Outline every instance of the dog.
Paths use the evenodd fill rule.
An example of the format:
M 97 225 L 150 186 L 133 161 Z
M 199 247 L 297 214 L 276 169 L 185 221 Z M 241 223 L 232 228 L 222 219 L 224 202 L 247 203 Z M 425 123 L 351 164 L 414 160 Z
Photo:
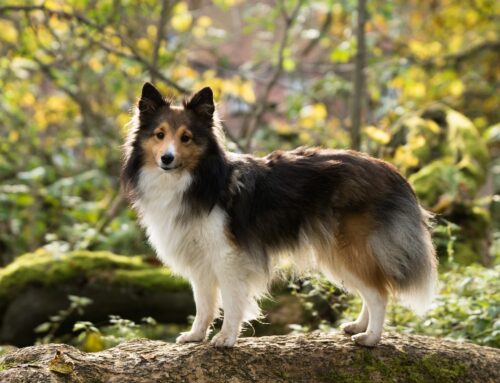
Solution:
M 275 271 L 285 260 L 299 272 L 312 270 L 321 272 L 333 283 L 361 296 L 363 303 L 358 319 L 342 326 L 356 344 L 371 347 L 380 342 L 388 297 L 392 295 L 417 312 L 423 312 L 431 302 L 437 281 L 437 262 L 430 232 L 429 215 L 419 204 L 412 188 L 396 168 L 388 163 L 355 151 L 302 148 L 290 151 L 276 151 L 262 158 L 225 151 L 224 139 L 211 88 L 205 87 L 176 107 L 150 83 L 145 83 L 129 128 L 121 176 L 123 188 L 135 209 L 151 243 L 162 261 L 191 282 L 196 306 L 196 315 L 190 331 L 180 334 L 177 343 L 206 341 L 211 324 L 222 306 L 224 317 L 221 331 L 210 340 L 215 347 L 233 347 L 238 337 L 243 323 L 259 317 L 258 299 L 265 293 Z

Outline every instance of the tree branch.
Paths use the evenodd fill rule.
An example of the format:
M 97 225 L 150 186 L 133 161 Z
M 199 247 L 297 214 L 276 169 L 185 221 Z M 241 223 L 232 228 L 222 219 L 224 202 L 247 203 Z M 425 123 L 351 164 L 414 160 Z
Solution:
M 272 74 L 270 79 L 265 88 L 262 96 L 251 112 L 251 117 L 242 130 L 244 137 L 244 145 L 245 151 L 249 151 L 252 144 L 252 139 L 260 124 L 268 108 L 268 101 L 270 94 L 283 72 L 284 53 L 288 43 L 289 33 L 294 23 L 303 4 L 303 0 L 298 0 L 298 1 L 291 14 L 289 16 L 282 1 L 280 1 L 281 11 L 285 24 L 282 38 L 280 42 L 278 53 L 278 61 L 274 71 Z
M 366 51 L 365 42 L 366 3 L 366 0 L 358 0 L 357 13 L 357 27 L 356 31 L 357 49 L 355 59 L 355 65 L 353 83 L 354 81 L 354 88 L 352 96 L 351 115 L 351 148 L 358 151 L 360 147 L 360 131 L 362 120 L 362 116 L 363 112 L 362 108 L 364 96 L 364 72 Z
M 435 338 L 403 334 L 386 334 L 378 347 L 371 349 L 355 346 L 349 337 L 340 333 L 322 334 L 317 332 L 304 335 L 295 335 L 240 339 L 233 349 L 217 349 L 208 344 L 191 344 L 179 345 L 142 339 L 125 342 L 116 347 L 98 353 L 84 353 L 69 345 L 57 344 L 42 345 L 24 348 L 9 353 L 0 358 L 0 380 L 5 383 L 44 382 L 83 382 L 104 381 L 141 383 L 150 382 L 257 382 L 397 382 L 402 383 L 410 381 L 426 382 L 483 383 L 500 381 L 500 350 L 466 343 Z
M 66 19 L 73 19 L 98 31 L 104 33 L 104 27 L 79 14 L 79 13 L 54 10 L 43 5 L 23 6 L 0 6 L 0 15 L 12 12 L 23 12 L 27 14 L 33 12 L 41 11 L 50 16 L 55 16 Z M 117 32 L 114 33 L 130 51 L 132 55 L 127 54 L 107 47 L 107 51 L 112 52 L 124 58 L 132 59 L 141 64 L 150 72 L 151 76 L 158 78 L 166 84 L 183 94 L 189 94 L 188 90 L 170 79 L 160 72 L 156 67 L 156 65 L 144 58 L 135 48 L 132 44 L 128 43 L 124 37 Z M 103 49 L 107 46 L 101 42 L 88 36 L 90 40 L 97 44 Z
M 162 4 L 160 18 L 157 27 L 157 34 L 154 46 L 153 53 L 153 57 L 150 70 L 151 74 L 151 82 L 155 82 L 157 74 L 158 74 L 157 69 L 159 54 L 159 52 L 164 35 L 167 22 L 168 14 L 170 9 L 170 5 L 168 0 L 162 0 Z
M 309 55 L 321 40 L 325 36 L 329 29 L 331 25 L 333 20 L 333 16 L 332 11 L 333 2 L 331 2 L 327 13 L 319 32 L 318 36 L 311 40 L 307 46 L 303 50 L 299 57 L 305 57 Z

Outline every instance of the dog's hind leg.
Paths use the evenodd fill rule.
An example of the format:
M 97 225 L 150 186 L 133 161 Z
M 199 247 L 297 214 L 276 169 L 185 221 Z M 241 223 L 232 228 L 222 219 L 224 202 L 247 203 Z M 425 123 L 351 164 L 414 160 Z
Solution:
M 368 314 L 368 325 L 365 331 L 352 336 L 352 340 L 356 343 L 360 345 L 371 347 L 375 346 L 380 340 L 383 329 L 387 300 L 387 294 L 382 292 L 375 288 L 362 284 L 358 286 L 358 290 L 362 298 Z
M 341 329 L 348 334 L 356 334 L 364 332 L 367 330 L 369 319 L 369 315 L 367 305 L 364 301 L 362 307 L 362 308 L 360 313 L 358 317 L 355 321 L 342 324 Z

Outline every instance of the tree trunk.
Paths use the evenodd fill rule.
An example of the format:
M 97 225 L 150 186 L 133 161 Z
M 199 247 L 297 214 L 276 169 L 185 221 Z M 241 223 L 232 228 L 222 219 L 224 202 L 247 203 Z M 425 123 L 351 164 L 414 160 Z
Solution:
M 351 104 L 351 148 L 355 150 L 360 150 L 360 131 L 363 112 L 362 107 L 364 99 L 364 72 L 366 51 L 365 42 L 366 3 L 366 0 L 358 0 L 357 13 L 357 24 L 356 33 L 357 49 L 355 59 L 355 65 L 353 83 L 353 90 Z
M 476 345 L 428 337 L 399 334 L 386 334 L 379 346 L 373 349 L 364 348 L 354 345 L 348 337 L 340 333 L 327 334 L 315 332 L 305 335 L 246 338 L 239 340 L 233 349 L 216 349 L 208 344 L 177 345 L 148 340 L 137 340 L 124 343 L 114 348 L 98 353 L 83 353 L 70 346 L 53 344 L 29 347 L 12 352 L 0 358 L 0 381 L 5 383 L 14 382 L 183 382 L 420 382 L 500 382 L 500 350 Z

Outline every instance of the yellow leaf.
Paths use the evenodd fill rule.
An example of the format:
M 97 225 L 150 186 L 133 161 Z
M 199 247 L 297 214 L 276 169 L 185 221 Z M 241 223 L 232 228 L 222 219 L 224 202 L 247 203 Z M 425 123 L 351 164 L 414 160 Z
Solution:
M 8 138 L 9 141 L 14 143 L 18 141 L 19 137 L 19 133 L 15 130 L 11 130 L 13 131 L 10 131 Z
M 111 53 L 110 52 L 107 56 L 108 61 L 112 64 L 116 64 L 119 60 L 117 56 L 115 54 Z
M 325 105 L 321 103 L 317 103 L 312 105 L 307 105 L 302 108 L 300 112 L 300 122 L 302 127 L 308 128 L 312 128 L 319 124 L 323 123 L 327 116 L 327 111 Z
M 145 38 L 140 38 L 139 40 L 138 38 L 137 45 L 138 47 L 141 51 L 148 52 L 152 47 L 150 40 L 149 40 Z
M 461 81 L 457 79 L 457 80 L 452 81 L 449 87 L 449 91 L 451 94 L 452 95 L 456 97 L 461 96 L 464 90 L 464 86 L 462 82 Z
M 295 62 L 293 59 L 289 58 L 285 58 L 283 61 L 283 68 L 286 72 L 290 72 L 294 70 L 296 66 Z
M 364 133 L 372 140 L 376 142 L 384 145 L 390 142 L 390 135 L 382 130 L 377 128 L 374 126 L 369 126 L 365 128 L 364 129 Z
M 174 15 L 180 14 L 188 12 L 188 7 L 186 2 L 180 1 L 182 2 L 178 2 L 173 8 L 173 11 Z
M 198 18 L 197 23 L 200 27 L 205 28 L 207 28 L 211 26 L 212 24 L 212 19 L 206 16 L 202 16 Z
M 17 29 L 13 26 L 11 22 L 5 21 L 0 21 L 0 29 L 3 33 L 0 33 L 0 40 L 2 40 L 8 43 L 14 44 L 17 42 L 18 32 L 17 34 Z
M 313 105 L 313 111 L 314 117 L 318 120 L 322 120 L 326 119 L 327 115 L 327 111 L 325 105 L 321 103 L 317 103 Z
M 307 144 L 311 142 L 312 140 L 312 139 L 311 135 L 307 132 L 304 131 L 299 134 L 299 139 L 302 143 L 306 143 Z
M 202 39 L 204 36 L 205 38 L 206 33 L 205 29 L 198 26 L 194 26 L 196 27 L 193 27 L 192 32 L 193 36 L 199 39 Z
M 28 92 L 27 92 L 25 93 L 24 93 L 21 99 L 21 105 L 26 106 L 24 107 L 29 107 L 35 104 L 36 100 L 33 94 Z
M 147 35 L 151 38 L 155 38 L 157 33 L 157 29 L 156 26 L 152 25 L 149 25 L 147 28 Z
M 426 92 L 426 86 L 422 83 L 416 83 L 413 85 L 409 86 L 408 93 L 412 96 L 416 98 L 422 98 L 425 96 Z
M 241 97 L 245 102 L 250 103 L 254 103 L 256 98 L 255 99 L 255 94 L 253 90 L 252 84 L 250 82 L 246 82 L 241 85 L 240 92 Z
M 439 134 L 441 129 L 440 128 L 438 124 L 432 120 L 426 120 L 426 123 L 422 125 L 428 130 L 434 134 Z
M 103 67 L 100 61 L 96 57 L 92 57 L 89 61 L 88 64 L 91 69 L 96 72 L 99 72 L 102 68 Z
M 188 12 L 179 14 L 173 16 L 171 20 L 172 26 L 174 29 L 180 32 L 184 32 L 188 30 L 190 27 L 192 23 L 192 17 Z
M 140 67 L 136 66 L 129 66 L 126 71 L 128 75 L 132 76 L 136 76 L 141 73 Z
M 274 125 L 275 130 L 278 134 L 287 135 L 285 134 L 290 134 L 292 131 L 291 127 L 286 122 L 282 121 L 276 121 Z
M 104 343 L 102 337 L 99 333 L 95 332 L 90 332 L 86 337 L 85 339 L 84 346 L 85 351 L 90 352 L 95 352 L 102 351 L 104 348 Z

